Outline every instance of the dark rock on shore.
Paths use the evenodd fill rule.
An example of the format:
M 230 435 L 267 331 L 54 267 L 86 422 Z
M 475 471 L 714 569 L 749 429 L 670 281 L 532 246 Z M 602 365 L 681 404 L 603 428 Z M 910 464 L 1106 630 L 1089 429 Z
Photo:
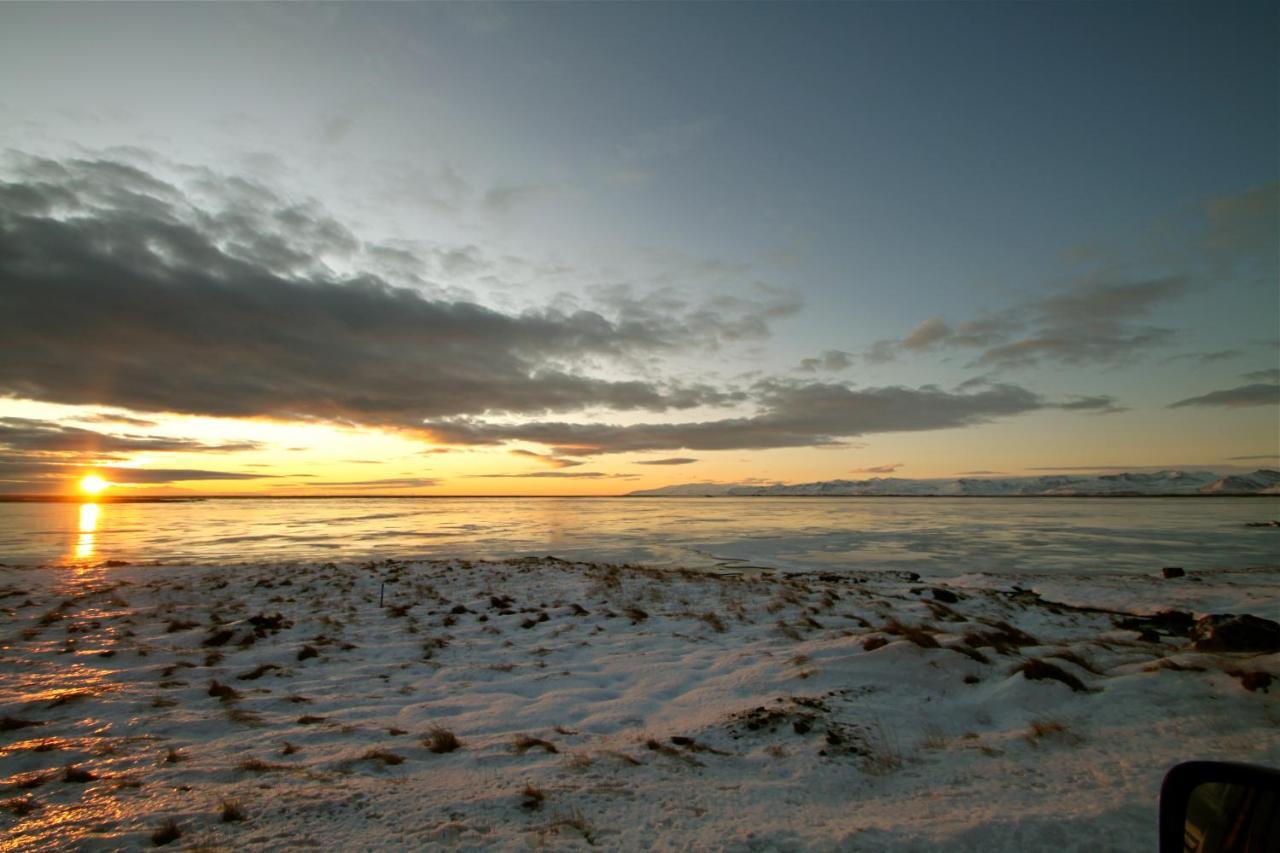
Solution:
M 1246 614 L 1215 614 L 1200 618 L 1192 628 L 1191 634 L 1196 650 L 1215 652 L 1257 652 L 1268 653 L 1280 651 L 1280 623 Z
M 1164 579 L 1171 579 L 1183 577 L 1186 574 L 1183 568 L 1177 567 L 1164 567 L 1162 571 Z

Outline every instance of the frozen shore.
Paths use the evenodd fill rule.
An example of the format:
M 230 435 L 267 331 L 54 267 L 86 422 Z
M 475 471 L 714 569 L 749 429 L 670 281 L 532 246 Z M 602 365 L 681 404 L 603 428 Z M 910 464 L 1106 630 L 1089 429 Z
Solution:
M 1179 759 L 1218 758 L 1280 765 L 1280 680 L 1280 653 L 1196 649 L 1196 617 L 1229 612 L 1280 620 L 1280 571 L 1019 577 L 975 573 L 936 581 L 905 574 L 714 576 L 546 560 L 463 562 L 0 568 L 0 850 L 147 848 L 170 837 L 173 848 L 367 849 L 589 847 L 632 849 L 1153 849 L 1159 779 Z

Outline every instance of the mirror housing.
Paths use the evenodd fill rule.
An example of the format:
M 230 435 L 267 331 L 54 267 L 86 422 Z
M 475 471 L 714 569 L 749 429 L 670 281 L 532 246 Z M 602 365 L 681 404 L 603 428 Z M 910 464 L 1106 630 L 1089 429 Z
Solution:
M 1260 766 L 1240 763 L 1207 761 L 1190 761 L 1176 765 L 1168 771 L 1162 783 L 1159 808 L 1159 853 L 1214 853 L 1218 851 L 1237 853 L 1280 850 L 1280 771 Z M 1228 801 L 1233 805 L 1243 803 L 1243 810 L 1226 815 L 1207 815 L 1212 803 L 1222 804 Z M 1241 830 L 1246 835 L 1232 843 L 1221 842 L 1220 836 L 1236 837 Z

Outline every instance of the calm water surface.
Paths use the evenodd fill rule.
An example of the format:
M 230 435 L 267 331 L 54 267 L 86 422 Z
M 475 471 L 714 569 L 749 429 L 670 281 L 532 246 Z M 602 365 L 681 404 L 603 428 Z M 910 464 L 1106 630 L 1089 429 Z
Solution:
M 1245 523 L 1280 518 L 1280 497 L 1229 499 L 1161 499 L 627 498 L 223 499 L 175 503 L 97 504 L 0 503 L 0 561 L 19 564 L 66 563 L 111 559 L 216 562 L 286 559 L 351 559 L 369 557 L 501 557 L 539 555 L 668 566 L 748 565 L 788 569 L 856 570 L 909 569 L 929 574 L 956 574 L 974 571 L 1152 571 L 1168 564 L 1193 569 L 1280 566 L 1280 528 L 1247 528 Z

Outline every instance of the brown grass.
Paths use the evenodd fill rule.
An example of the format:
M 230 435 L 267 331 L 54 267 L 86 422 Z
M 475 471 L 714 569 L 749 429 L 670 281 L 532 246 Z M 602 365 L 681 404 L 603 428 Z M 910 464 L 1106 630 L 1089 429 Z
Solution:
M 1057 666 L 1037 658 L 1029 658 L 1013 670 L 1014 674 L 1020 672 L 1028 679 L 1035 680 L 1055 680 L 1068 686 L 1075 692 L 1089 692 L 1088 688 L 1077 677 Z
M 1066 661 L 1073 664 L 1095 675 L 1102 675 L 1102 673 L 1093 663 L 1090 659 L 1070 649 L 1066 649 L 1048 653 L 1044 656 Z
M 237 764 L 237 769 L 246 772 L 267 772 L 285 770 L 291 769 L 287 765 L 271 763 L 255 758 L 250 758 L 242 761 Z
M 541 789 L 537 788 L 530 784 L 526 784 L 520 792 L 521 801 L 520 805 L 522 809 L 531 811 L 541 808 L 545 799 L 545 794 Z
M 274 664 L 260 664 L 252 670 L 236 676 L 237 680 L 256 680 L 268 672 L 274 670 L 280 669 L 280 667 Z
M 284 740 L 280 754 L 284 756 L 292 755 L 298 752 L 299 748 L 291 742 L 285 741 Z
M 169 747 L 163 760 L 166 763 L 178 763 L 188 760 L 188 756 L 177 749 L 173 747 Z
M 863 758 L 862 767 L 865 772 L 874 775 L 884 775 L 902 767 L 904 763 L 904 759 L 895 736 L 884 728 L 883 724 L 877 721 L 870 732 L 867 741 L 867 751 Z
M 367 751 L 362 757 L 363 760 L 374 761 L 379 761 L 385 765 L 390 766 L 395 766 L 404 763 L 405 757 L 378 747 Z
M 28 795 L 23 797 L 16 797 L 0 801 L 0 810 L 6 811 L 15 816 L 22 817 L 31 813 L 42 807 L 38 801 Z
M 538 748 L 549 754 L 555 754 L 559 752 L 558 748 L 552 743 L 546 740 L 524 734 L 518 735 L 511 748 L 517 753 L 522 755 L 531 749 Z
M 212 697 L 216 697 L 221 701 L 225 702 L 237 700 L 241 698 L 241 694 L 237 690 L 214 679 L 210 683 L 207 694 Z
M 895 619 L 889 621 L 881 630 L 889 634 L 899 636 L 922 648 L 930 649 L 939 648 L 940 645 L 934 636 L 927 630 L 927 626 L 916 626 L 905 624 Z
M 888 644 L 888 640 L 884 636 L 874 635 L 866 637 L 862 640 L 861 644 L 864 650 L 870 652 L 880 648 Z
M 439 726 L 433 726 L 423 738 L 422 743 L 432 752 L 438 754 L 450 753 L 462 747 L 462 742 L 451 732 Z
M 170 818 L 160 825 L 151 835 L 151 841 L 154 846 L 163 846 L 179 839 L 183 834 L 181 829 L 175 820 Z
M 310 725 L 324 722 L 326 718 L 322 716 L 310 715 L 304 715 L 296 719 L 297 724 L 302 725 Z
M 43 722 L 5 715 L 0 717 L 0 732 L 6 732 L 31 727 L 44 725 Z
M 224 799 L 221 804 L 220 813 L 220 819 L 222 823 L 240 822 L 245 821 L 247 816 L 242 806 L 235 799 Z
M 554 813 L 547 828 L 551 832 L 556 832 L 565 827 L 571 828 L 580 833 L 585 841 L 590 845 L 595 845 L 595 830 L 579 809 L 575 808 L 566 811 L 561 811 Z
M 57 694 L 47 707 L 54 708 L 92 698 L 95 694 L 90 691 L 81 690 L 77 691 L 65 691 Z
M 82 784 L 96 779 L 97 775 L 89 771 L 74 765 L 67 765 L 64 769 L 62 780 L 65 783 L 71 783 Z
M 697 617 L 710 626 L 716 633 L 725 633 L 726 627 L 720 617 L 715 613 L 711 611 L 707 611 Z

